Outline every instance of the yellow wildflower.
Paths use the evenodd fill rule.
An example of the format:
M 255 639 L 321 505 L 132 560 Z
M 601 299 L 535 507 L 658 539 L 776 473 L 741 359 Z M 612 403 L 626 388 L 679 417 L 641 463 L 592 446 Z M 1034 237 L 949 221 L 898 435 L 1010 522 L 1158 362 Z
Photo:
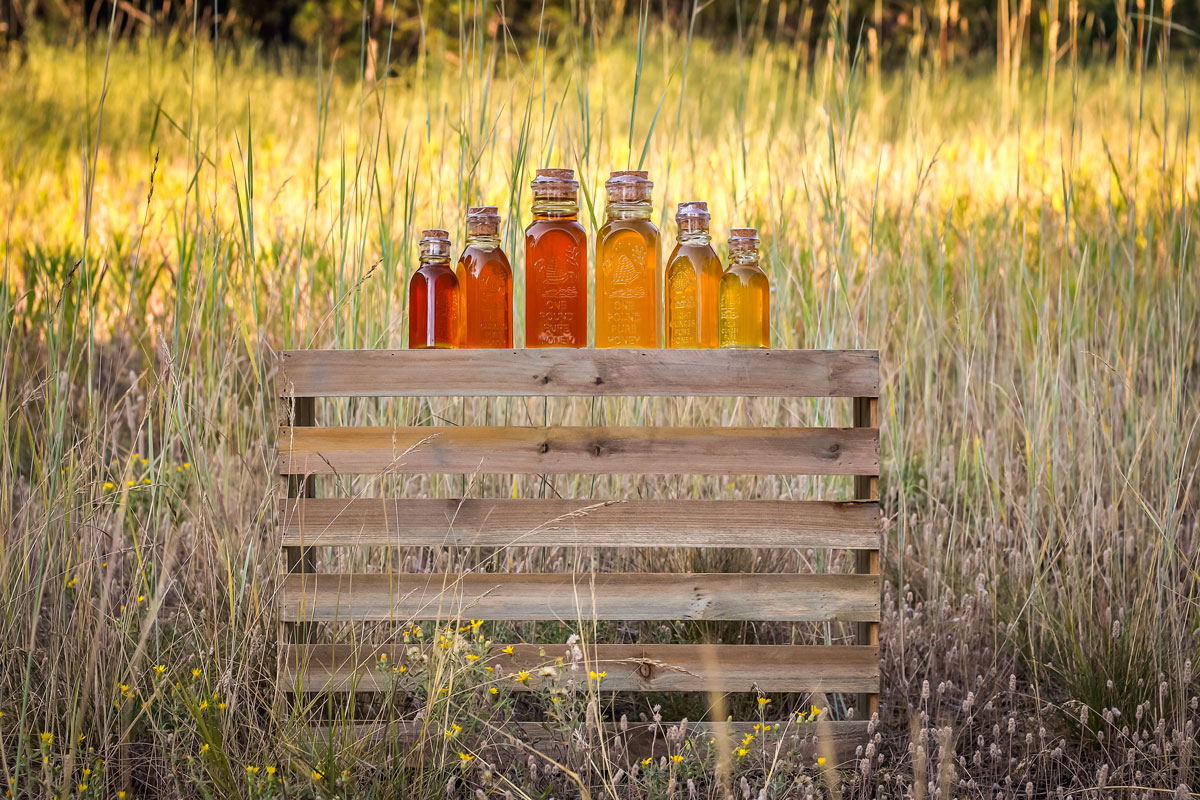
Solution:
M 201 674 L 202 674 L 200 669 L 198 668 L 194 668 L 191 673 L 193 678 L 199 678 Z
M 472 661 L 472 662 L 477 660 L 481 657 L 475 654 L 467 654 L 467 656 L 466 657 L 468 661 Z
M 141 594 L 136 597 L 136 602 L 140 604 L 144 602 L 146 598 L 145 599 L 145 595 L 141 595 Z
M 463 729 L 457 724 L 452 722 L 451 728 L 445 731 L 445 735 L 447 738 L 451 738 L 458 734 Z
M 468 763 L 474 760 L 475 756 L 472 754 L 461 752 L 459 754 L 460 761 L 463 763 Z
M 736 751 L 737 757 L 742 757 L 746 756 L 749 752 L 748 748 L 742 747 Z
M 515 680 L 519 683 L 525 684 L 528 682 L 530 675 L 529 671 L 525 671 L 521 671 L 515 676 Z
M 761 708 L 772 702 L 770 698 L 759 696 L 757 699 L 758 704 Z
M 318 770 L 312 770 L 312 779 L 315 781 L 320 781 L 324 777 L 322 772 Z
M 222 702 L 221 702 L 219 703 L 218 704 L 218 710 L 223 711 L 227 708 L 226 703 Z
M 607 675 L 606 671 L 602 671 L 598 672 L 594 671 L 589 671 L 589 677 L 591 680 L 599 682 Z
M 268 775 L 274 775 L 276 772 L 276 767 L 272 766 L 267 766 L 265 769 Z
M 817 762 L 818 766 L 824 766 L 827 760 L 823 757 L 818 757 Z
M 43 732 L 40 736 L 42 743 L 48 746 L 52 743 L 53 739 L 53 734 L 49 732 Z
M 78 580 L 78 576 L 73 576 L 66 584 L 67 588 L 72 588 L 77 584 Z
M 111 490 L 115 488 L 114 483 L 110 481 L 106 481 L 103 485 L 104 490 Z
M 205 753 L 210 749 L 210 745 L 206 743 L 201 745 L 200 750 L 201 754 Z
M 677 764 L 682 762 L 685 756 L 678 754 L 670 756 L 671 761 Z
M 502 652 L 509 655 L 513 654 L 513 645 L 509 645 L 502 649 Z
M 87 790 L 88 788 L 88 784 L 86 783 L 80 783 L 77 788 L 79 792 L 83 792 Z
M 166 669 L 167 669 L 165 665 L 160 664 L 153 667 L 156 674 L 160 676 L 165 673 Z
M 246 765 L 246 772 L 249 774 L 257 774 L 259 771 L 259 767 L 251 765 Z
M 499 692 L 498 688 L 493 686 L 489 690 L 492 695 L 497 695 Z
M 651 764 L 652 762 L 652 757 L 648 757 L 641 761 L 642 766 L 647 766 Z

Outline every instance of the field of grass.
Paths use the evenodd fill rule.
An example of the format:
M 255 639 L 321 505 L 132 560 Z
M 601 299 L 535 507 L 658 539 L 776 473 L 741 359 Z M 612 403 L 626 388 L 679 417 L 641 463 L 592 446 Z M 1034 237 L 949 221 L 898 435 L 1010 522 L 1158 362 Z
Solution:
M 523 43 L 469 17 L 457 46 L 436 35 L 381 82 L 362 82 L 352 56 L 278 54 L 177 36 L 53 45 L 30 39 L 0 67 L 0 533 L 0 780 L 14 797 L 959 797 L 1200 797 L 1200 435 L 1200 277 L 1196 240 L 1200 155 L 1190 116 L 1200 77 L 1194 52 L 1077 64 L 1067 22 L 1053 71 L 981 61 L 944 66 L 931 40 L 914 39 L 907 63 L 882 71 L 867 57 L 854 60 L 836 30 L 810 52 L 755 29 L 724 45 L 656 25 Z M 594 640 L 616 630 L 479 625 L 421 668 L 402 713 L 429 721 L 426 742 L 367 747 L 342 734 L 354 707 L 323 708 L 337 723 L 328 742 L 295 744 L 296 711 L 275 705 L 274 351 L 290 347 L 404 347 L 406 285 L 420 228 L 442 226 L 460 243 L 467 204 L 496 203 L 523 298 L 521 237 L 534 167 L 572 165 L 582 177 L 586 228 L 599 227 L 607 170 L 643 166 L 655 181 L 656 220 L 672 241 L 675 202 L 708 199 L 717 241 L 742 223 L 760 228 L 772 291 L 772 334 L 776 347 L 879 347 L 884 365 L 882 498 L 887 516 L 882 710 L 871 742 L 848 770 L 825 770 L 786 733 L 796 697 L 756 709 L 754 698 L 728 697 L 730 707 L 785 726 L 728 749 L 668 742 L 673 756 L 645 763 L 598 745 L 605 720 L 702 716 L 705 699 L 606 697 L 490 696 L 456 657 L 479 635 L 563 644 L 573 632 Z M 331 402 L 321 413 L 344 423 L 494 419 L 679 424 L 847 423 L 842 404 L 707 400 Z M 496 553 L 454 550 L 320 555 L 333 567 L 422 570 L 846 570 L 845 556 L 814 552 L 584 551 L 509 548 Z M 354 491 L 458 496 L 835 497 L 844 482 L 777 477 L 728 482 L 684 477 L 575 479 L 355 478 Z M 840 641 L 841 626 L 718 627 L 669 623 L 638 628 L 640 640 Z M 559 762 L 489 749 L 507 722 L 540 706 L 573 743 Z

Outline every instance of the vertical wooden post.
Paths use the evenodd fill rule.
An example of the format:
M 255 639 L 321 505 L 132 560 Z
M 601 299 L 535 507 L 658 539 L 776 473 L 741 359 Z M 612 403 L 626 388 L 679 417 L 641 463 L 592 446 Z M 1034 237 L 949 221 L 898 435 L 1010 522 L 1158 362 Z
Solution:
M 300 547 L 295 546 L 284 548 L 287 573 L 308 573 L 315 572 L 315 549 L 311 547 Z M 295 427 L 308 426 L 315 426 L 315 397 L 297 397 L 291 399 L 291 425 Z M 287 496 L 289 500 L 302 497 L 309 498 L 316 496 L 316 487 L 315 476 L 289 475 L 287 479 Z M 313 623 L 297 623 L 289 627 L 292 641 L 297 643 L 309 641 Z M 287 508 L 285 513 L 296 513 L 294 508 Z
M 853 427 L 879 427 L 878 397 L 855 397 L 853 401 Z M 856 572 L 860 574 L 880 575 L 880 541 L 874 549 L 856 551 Z M 856 500 L 879 500 L 878 475 L 871 476 L 854 476 L 854 496 Z M 862 645 L 879 646 L 879 622 L 864 622 L 857 625 L 856 643 Z M 877 692 L 860 695 L 856 710 L 861 709 L 857 715 L 868 720 L 879 711 L 879 696 Z

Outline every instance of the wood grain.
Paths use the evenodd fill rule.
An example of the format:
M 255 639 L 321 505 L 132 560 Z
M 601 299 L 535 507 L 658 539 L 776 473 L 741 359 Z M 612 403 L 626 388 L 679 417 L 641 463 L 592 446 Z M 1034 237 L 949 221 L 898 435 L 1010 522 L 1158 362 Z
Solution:
M 650 644 L 646 645 L 592 645 L 573 658 L 572 649 L 564 645 L 513 644 L 508 654 L 503 644 L 495 644 L 473 664 L 462 653 L 451 656 L 458 667 L 474 670 L 474 682 L 519 691 L 557 687 L 586 691 L 589 686 L 607 691 L 826 692 L 875 692 L 879 682 L 878 647 L 840 646 Z M 365 692 L 417 688 L 400 669 L 411 666 L 407 645 L 359 646 L 321 645 L 286 645 L 282 647 L 280 678 L 290 690 L 307 692 L 328 690 Z M 523 670 L 529 675 L 523 683 L 513 678 Z M 541 674 L 540 669 L 552 667 L 555 675 Z M 592 672 L 605 674 L 598 680 L 590 678 Z
M 657 620 L 878 621 L 880 617 L 880 578 L 872 575 L 819 574 L 646 574 L 630 573 L 402 574 L 288 574 L 282 580 L 277 599 L 283 621 L 451 620 L 461 618 L 504 620 Z
M 509 350 L 293 350 L 280 353 L 279 395 L 284 396 L 729 396 L 845 397 L 878 395 L 879 388 L 879 356 L 872 350 L 608 350 L 556 348 Z
M 660 501 L 612 501 L 545 499 L 297 499 L 281 501 L 278 512 L 283 546 L 453 546 L 486 547 L 525 546 L 582 547 L 701 547 L 878 548 L 882 522 L 878 502 L 666 500 Z
M 281 474 L 480 473 L 574 474 L 783 474 L 872 475 L 879 471 L 879 431 L 868 428 L 771 428 L 749 427 L 701 428 L 673 427 L 412 427 L 286 427 L 280 432 L 278 466 Z

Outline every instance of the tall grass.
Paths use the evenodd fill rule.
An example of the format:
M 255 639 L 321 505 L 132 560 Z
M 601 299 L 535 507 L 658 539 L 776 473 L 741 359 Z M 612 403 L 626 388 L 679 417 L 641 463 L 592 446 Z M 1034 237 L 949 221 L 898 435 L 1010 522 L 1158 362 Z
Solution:
M 536 42 L 515 41 L 487 10 L 464 14 L 455 52 L 432 30 L 411 64 L 380 51 L 387 80 L 361 81 L 344 57 L 267 53 L 178 33 L 137 41 L 36 42 L 9 57 L 0 86 L 0 204 L 4 228 L 0 409 L 0 767 L 14 795 L 274 795 L 285 776 L 288 796 L 566 795 L 959 796 L 1200 791 L 1197 484 L 1200 300 L 1193 235 L 1200 163 L 1191 125 L 1194 55 L 1153 63 L 1144 39 L 1167 35 L 1150 17 L 1114 63 L 1080 64 L 1070 43 L 1035 71 L 1020 62 L 1029 4 L 1014 9 L 999 63 L 946 64 L 935 37 L 914 36 L 905 67 L 867 77 L 836 14 L 810 59 L 751 19 L 732 49 L 659 23 L 647 10 L 634 27 L 576 30 L 550 19 Z M 325 743 L 291 744 L 293 716 L 275 705 L 274 350 L 290 347 L 401 347 L 417 228 L 445 225 L 460 242 L 466 205 L 498 203 L 523 298 L 521 236 L 535 166 L 572 165 L 581 175 L 586 225 L 599 227 L 606 170 L 640 164 L 652 172 L 660 228 L 681 199 L 708 199 L 718 239 L 741 223 L 760 227 L 773 288 L 772 337 L 778 347 L 880 347 L 885 370 L 883 499 L 889 518 L 882 714 L 855 768 L 837 776 L 816 767 L 812 753 L 762 736 L 746 755 L 686 750 L 684 761 L 641 764 L 595 738 L 596 692 L 550 718 L 581 738 L 555 763 L 458 748 L 461 740 L 501 741 L 504 721 L 527 710 L 519 698 L 491 707 L 473 691 L 416 693 L 407 709 L 429 721 L 429 745 L 364 749 L 339 727 Z M 321 413 L 337 423 L 594 421 L 645 424 L 844 422 L 849 411 L 833 404 L 702 400 L 452 401 L 330 404 Z M 509 549 L 497 552 L 322 553 L 329 566 L 359 569 L 839 570 L 838 554 Z M 460 496 L 841 497 L 843 483 L 802 479 L 428 477 L 344 480 L 342 491 Z M 642 628 L 641 637 L 835 641 L 840 628 L 736 630 L 667 625 Z M 519 629 L 516 635 L 553 643 L 618 634 L 583 622 L 572 629 Z M 471 678 L 436 659 L 425 667 L 428 687 Z M 625 700 L 617 714 L 697 713 L 693 704 L 657 710 Z M 337 721 L 356 718 L 354 706 L 326 710 Z M 1068 44 L 1078 17 L 1063 9 Z M 489 638 L 515 633 L 488 622 Z

